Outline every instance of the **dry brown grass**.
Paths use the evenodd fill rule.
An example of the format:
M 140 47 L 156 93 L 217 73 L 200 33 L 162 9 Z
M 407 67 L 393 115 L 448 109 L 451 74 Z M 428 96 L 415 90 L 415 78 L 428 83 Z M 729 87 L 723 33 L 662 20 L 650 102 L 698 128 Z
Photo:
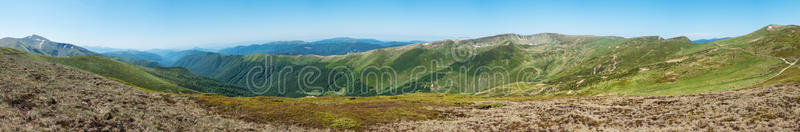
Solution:
M 416 101 L 388 100 L 377 99 L 370 97 L 358 99 L 354 97 L 336 97 L 342 101 L 333 101 L 329 98 L 309 99 L 302 99 L 267 97 L 243 98 L 233 98 L 215 95 L 200 95 L 195 97 L 195 99 L 209 109 L 231 118 L 236 118 L 257 123 L 275 123 L 316 128 L 331 128 L 341 130 L 362 130 L 367 126 L 397 122 L 398 121 L 413 121 L 418 120 L 441 119 L 451 114 L 458 114 L 445 111 L 440 111 L 432 109 L 433 107 L 454 106 L 454 104 L 448 103 L 440 103 Z
M 184 96 L 148 92 L 106 79 L 100 76 L 73 68 L 51 63 L 0 55 L 0 99 L 0 131 L 275 131 L 298 130 L 304 131 L 308 129 L 286 126 L 277 126 L 265 124 L 256 124 L 238 120 L 224 118 L 206 110 L 189 98 Z
M 800 131 L 800 83 L 789 85 L 779 85 L 761 88 L 736 91 L 721 92 L 693 95 L 653 97 L 585 97 L 558 98 L 525 102 L 507 102 L 508 106 L 486 110 L 467 108 L 447 108 L 451 110 L 461 112 L 472 116 L 466 117 L 456 117 L 451 119 L 403 122 L 374 127 L 370 130 L 391 131 L 498 131 L 560 130 L 651 131 L 690 131 L 697 130 L 720 131 Z

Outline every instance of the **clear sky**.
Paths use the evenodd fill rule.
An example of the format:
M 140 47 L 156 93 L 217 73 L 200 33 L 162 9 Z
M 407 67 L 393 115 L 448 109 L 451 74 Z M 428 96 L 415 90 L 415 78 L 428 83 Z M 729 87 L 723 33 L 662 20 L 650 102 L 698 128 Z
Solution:
M 472 38 L 504 33 L 531 34 L 549 32 L 576 35 L 601 35 L 629 37 L 655 35 L 666 37 L 687 36 L 693 39 L 711 38 L 742 35 L 770 24 L 800 24 L 800 0 L 729 0 L 711 1 L 689 0 L 642 0 L 620 1 L 592 0 L 569 1 L 565 0 L 522 1 L 508 0 L 346 0 L 284 0 L 280 1 L 258 0 L 248 1 L 226 0 L 211 1 L 193 0 L 0 0 L 0 37 L 23 37 L 32 34 L 42 35 L 54 41 L 71 43 L 79 45 L 142 49 L 163 48 L 185 48 L 214 45 L 218 47 L 237 42 L 263 40 L 316 40 L 335 37 L 373 38 L 383 40 L 432 40 Z

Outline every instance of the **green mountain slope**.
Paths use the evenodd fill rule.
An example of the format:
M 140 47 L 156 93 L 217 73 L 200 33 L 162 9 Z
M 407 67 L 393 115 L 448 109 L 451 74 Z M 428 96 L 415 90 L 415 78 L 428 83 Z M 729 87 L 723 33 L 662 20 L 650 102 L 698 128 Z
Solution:
M 250 55 L 228 55 L 209 53 L 192 55 L 179 60 L 177 64 L 202 75 L 242 86 L 254 86 L 247 82 L 272 82 L 265 88 L 280 89 L 285 92 L 265 93 L 265 95 L 297 97 L 309 95 L 389 95 L 416 92 L 429 92 L 472 94 L 494 96 L 565 95 L 673 95 L 739 89 L 761 84 L 775 78 L 789 63 L 797 60 L 798 27 L 771 25 L 750 34 L 705 44 L 693 43 L 686 37 L 665 39 L 655 36 L 631 38 L 596 36 L 577 36 L 548 33 L 531 35 L 506 34 L 467 40 L 449 40 L 380 49 L 346 55 L 324 56 Z M 265 63 L 274 72 L 257 72 L 268 79 L 247 74 L 264 67 Z M 280 69 L 291 69 L 280 74 Z M 341 71 L 347 76 L 335 74 Z
M 143 67 L 128 64 L 113 60 L 108 58 L 96 56 L 76 56 L 74 57 L 63 58 L 53 57 L 43 57 L 46 61 L 58 63 L 88 71 L 115 80 L 122 81 L 134 86 L 157 91 L 181 93 L 196 93 L 196 91 L 184 88 L 147 73 Z
M 97 56 L 54 57 L 31 54 L 24 51 L 8 48 L 0 47 L 0 55 L 10 55 L 28 59 L 42 60 L 61 64 L 77 68 L 103 76 L 112 80 L 118 81 L 122 83 L 140 88 L 153 91 L 177 93 L 215 93 L 227 96 L 253 96 L 248 90 L 240 86 L 230 84 L 194 74 L 183 68 L 151 68 L 128 64 L 109 58 Z
M 769 25 L 749 34 L 739 37 L 711 42 L 713 44 L 719 45 L 724 48 L 738 50 L 743 50 L 747 52 L 751 52 L 753 54 L 784 58 L 795 58 L 800 56 L 800 32 L 800 28 L 795 25 L 789 25 L 785 26 L 781 25 Z

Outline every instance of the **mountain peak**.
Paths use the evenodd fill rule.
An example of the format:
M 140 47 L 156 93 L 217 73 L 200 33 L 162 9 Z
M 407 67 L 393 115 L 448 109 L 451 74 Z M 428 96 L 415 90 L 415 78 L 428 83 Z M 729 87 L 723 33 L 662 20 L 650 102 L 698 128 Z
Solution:
M 781 27 L 785 25 L 775 24 L 770 24 L 766 26 L 769 27 Z
M 688 37 L 684 36 L 680 36 L 678 37 L 670 38 L 667 40 L 673 40 L 687 42 L 691 42 L 691 41 Z
M 48 39 L 38 35 L 34 34 L 31 35 L 24 38 L 26 39 L 41 40 L 49 41 Z
M 761 30 L 772 31 L 776 31 L 786 29 L 791 29 L 795 30 L 800 29 L 800 26 L 794 25 L 783 25 L 775 24 L 772 24 L 768 25 L 761 29 Z
M 326 39 L 312 42 L 315 43 L 340 43 L 344 42 L 355 43 L 363 43 L 376 44 L 380 44 L 385 42 L 379 40 L 373 39 L 362 39 L 346 37 L 338 37 L 336 38 Z
M 774 31 L 779 28 L 783 27 L 783 25 L 773 24 L 768 25 L 766 28 L 765 26 L 766 30 L 770 31 Z

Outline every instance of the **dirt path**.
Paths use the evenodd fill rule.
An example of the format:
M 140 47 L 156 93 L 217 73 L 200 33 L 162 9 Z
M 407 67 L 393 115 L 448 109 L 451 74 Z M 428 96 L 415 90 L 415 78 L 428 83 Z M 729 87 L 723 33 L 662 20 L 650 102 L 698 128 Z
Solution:
M 776 131 L 800 131 L 800 84 L 792 84 L 752 89 L 691 95 L 658 97 L 584 97 L 564 98 L 516 103 L 508 102 L 508 106 L 486 110 L 467 108 L 450 108 L 449 110 L 461 112 L 469 117 L 459 117 L 449 120 L 435 120 L 389 124 L 373 128 L 375 130 L 450 131 L 516 131 L 539 130 L 595 130 L 628 131 L 656 130 L 677 131 L 707 130 L 720 131 L 751 131 L 755 130 Z
M 795 61 L 790 63 L 791 62 L 786 61 L 786 59 L 782 58 L 781 58 L 785 63 L 789 65 L 789 66 L 786 67 L 781 69 L 777 74 L 773 76 L 768 79 L 764 80 L 767 81 L 773 79 L 773 78 L 778 76 L 780 75 L 788 69 L 791 68 L 796 65 L 799 60 L 800 62 L 800 59 L 795 59 Z M 799 66 L 798 68 L 800 68 Z
M 788 65 L 787 67 L 783 68 L 776 74 L 768 79 L 763 80 L 761 83 L 765 82 L 780 75 L 785 71 L 790 68 L 796 65 L 799 60 L 800 62 L 800 58 L 795 59 L 795 61 L 794 62 L 790 62 L 786 60 L 786 58 L 779 57 L 767 55 L 760 54 L 746 50 L 739 48 L 729 48 L 725 46 L 717 44 L 715 44 L 717 47 L 730 50 L 737 50 L 741 51 L 758 56 L 766 57 L 769 58 L 773 58 L 781 60 Z M 800 68 L 800 66 L 798 66 L 796 67 Z

